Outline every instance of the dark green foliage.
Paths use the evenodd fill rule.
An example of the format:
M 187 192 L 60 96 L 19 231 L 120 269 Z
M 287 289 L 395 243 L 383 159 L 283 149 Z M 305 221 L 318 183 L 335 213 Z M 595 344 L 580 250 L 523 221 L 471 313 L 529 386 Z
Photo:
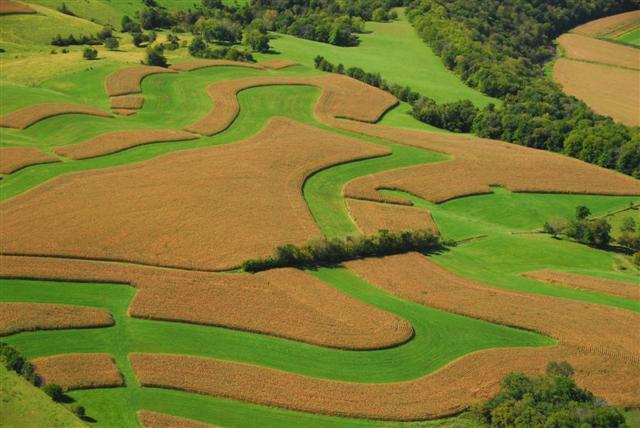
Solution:
M 111 50 L 114 50 L 118 48 L 119 47 L 119 43 L 117 39 L 113 37 L 108 37 L 110 38 L 105 39 L 104 42 L 105 47 Z
M 465 83 L 489 95 L 501 98 L 505 101 L 501 107 L 487 106 L 474 118 L 472 131 L 482 137 L 499 139 L 531 147 L 560 152 L 588 162 L 640 177 L 640 139 L 637 129 L 630 129 L 592 112 L 584 103 L 564 94 L 561 88 L 544 75 L 543 68 L 556 52 L 552 43 L 555 37 L 575 26 L 593 19 L 638 8 L 636 0 L 577 0 L 569 2 L 549 2 L 526 0 L 503 1 L 499 0 L 414 0 L 408 4 L 408 17 L 421 36 L 442 59 L 445 65 L 459 75 Z M 429 113 L 430 120 L 437 120 Z
M 623 219 L 623 224 L 622 222 L 621 230 L 624 232 L 629 232 L 631 233 L 637 231 L 637 224 L 634 218 L 632 217 L 627 217 Z
M 6 343 L 0 342 L 0 364 L 3 364 L 7 369 L 15 372 L 36 386 L 39 382 L 38 376 L 35 373 L 33 365 L 14 348 Z
M 128 16 L 124 15 L 121 21 L 122 32 L 136 33 L 140 33 L 142 29 L 139 23 L 133 20 Z
M 422 230 L 395 232 L 381 230 L 377 235 L 348 237 L 344 239 L 319 240 L 300 246 L 290 244 L 277 247 L 273 256 L 262 259 L 253 259 L 243 262 L 242 268 L 250 273 L 280 267 L 307 267 L 337 264 L 341 262 L 366 257 L 373 257 L 404 253 L 415 251 L 426 253 L 442 249 L 444 245 L 439 236 L 435 235 L 429 230 Z
M 155 41 L 157 36 L 155 32 L 152 31 L 147 34 L 148 33 L 134 32 L 132 35 L 133 43 L 136 47 L 140 47 L 143 43 L 148 43 L 146 44 L 152 43 Z
M 578 387 L 572 377 L 573 369 L 567 362 L 557 363 L 551 362 L 547 368 L 546 374 L 542 377 L 531 377 L 518 373 L 512 373 L 503 380 L 501 391 L 492 399 L 474 408 L 472 412 L 483 425 L 494 427 L 554 427 L 571 428 L 576 427 L 607 428 L 626 427 L 624 416 L 618 409 L 611 407 L 588 391 Z
M 51 397 L 53 401 L 60 402 L 64 399 L 65 396 L 64 391 L 60 385 L 54 383 L 50 383 L 43 386 L 42 390 Z
M 102 44 L 102 39 L 97 35 L 91 35 L 87 36 L 85 35 L 75 36 L 72 34 L 65 38 L 58 34 L 51 40 L 51 45 L 58 46 L 83 45 L 98 45 Z
M 202 36 L 204 40 L 210 43 L 217 43 L 234 44 L 239 42 L 242 37 L 242 26 L 227 18 L 221 19 L 212 19 L 200 20 L 194 28 L 195 33 Z
M 146 59 L 145 63 L 148 65 L 164 67 L 168 65 L 166 57 L 164 55 L 164 46 L 160 44 L 155 46 L 148 46 L 146 50 Z
M 197 36 L 193 38 L 191 43 L 189 46 L 189 51 L 192 56 L 201 58 L 216 59 L 225 59 L 246 62 L 254 62 L 255 60 L 250 52 L 243 51 L 233 47 L 221 46 L 223 47 L 209 47 L 202 38 Z
M 112 27 L 107 25 L 108 26 L 104 26 L 97 34 L 97 37 L 101 40 L 105 40 L 109 38 L 113 37 L 113 29 Z
M 178 49 L 180 46 L 179 41 L 180 41 L 179 37 L 175 34 L 169 34 L 167 37 L 167 42 L 163 44 L 167 49 L 172 51 Z
M 84 406 L 77 404 L 74 403 L 70 408 L 70 409 L 75 415 L 81 419 L 83 419 L 86 415 L 86 411 Z
M 266 27 L 263 21 L 256 19 L 248 26 L 243 30 L 243 42 L 247 47 L 253 51 L 264 53 L 270 51 L 269 38 Z
M 575 214 L 576 219 L 582 220 L 587 218 L 591 213 L 590 209 L 588 207 L 584 206 L 577 206 L 575 211 L 576 215 Z
M 57 11 L 70 16 L 76 16 L 67 6 L 64 2 L 63 2 L 60 7 L 57 8 Z
M 86 47 L 83 51 L 83 58 L 87 59 L 88 60 L 95 60 L 97 57 L 98 53 L 96 49 L 90 47 Z
M 174 20 L 169 12 L 164 8 L 155 6 L 157 7 L 144 7 L 138 14 L 138 18 L 143 29 L 164 28 L 169 28 L 174 24 Z
M 605 218 L 590 220 L 586 218 L 592 213 L 587 206 L 577 206 L 576 209 L 575 219 L 565 222 L 561 222 L 554 220 L 548 220 L 543 226 L 543 231 L 554 236 L 562 234 L 581 243 L 599 248 L 607 248 L 612 241 L 611 232 L 611 226 Z

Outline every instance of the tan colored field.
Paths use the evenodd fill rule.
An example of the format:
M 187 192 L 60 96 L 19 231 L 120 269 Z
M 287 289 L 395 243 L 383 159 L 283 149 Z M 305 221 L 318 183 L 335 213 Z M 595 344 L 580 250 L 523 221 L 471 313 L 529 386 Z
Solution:
M 149 75 L 161 73 L 175 73 L 176 71 L 171 69 L 153 66 L 134 66 L 120 69 L 108 75 L 105 81 L 105 88 L 107 95 L 111 97 L 141 92 L 141 84 L 143 79 Z
M 242 142 L 193 150 L 175 152 L 143 162 L 105 170 L 95 170 L 60 176 L 0 204 L 3 226 L 0 238 L 0 253 L 42 255 L 117 260 L 194 269 L 221 270 L 237 267 L 244 259 L 271 255 L 274 247 L 288 243 L 302 243 L 321 235 L 300 192 L 304 179 L 313 172 L 337 163 L 389 154 L 388 148 L 325 131 L 284 118 L 273 118 L 259 134 Z
M 146 428 L 212 428 L 215 426 L 193 420 L 147 410 L 141 410 L 137 412 L 138 419 L 141 425 Z
M 113 117 L 110 113 L 96 107 L 86 105 L 62 103 L 48 103 L 44 104 L 39 104 L 23 108 L 0 117 L 0 127 L 7 127 L 20 129 L 24 129 L 41 120 L 58 115 L 69 114 L 83 114 L 104 117 Z
M 255 64 L 251 63 L 227 60 L 219 59 L 197 59 L 195 60 L 185 61 L 174 64 L 169 67 L 170 69 L 178 71 L 191 71 L 207 67 L 230 66 L 242 67 L 258 69 L 265 69 L 261 64 Z
M 612 65 L 635 69 L 640 71 L 640 49 L 616 43 L 601 40 L 577 34 L 567 33 L 558 38 L 558 42 L 564 51 L 566 58 Z M 602 85 L 607 85 L 607 74 L 598 76 Z M 636 79 L 640 80 L 640 73 L 638 73 Z
M 17 1 L 9 0 L 0 0 L 0 15 L 17 14 L 33 14 L 37 12 L 27 5 Z
M 452 155 L 454 160 L 387 171 L 355 179 L 345 186 L 344 195 L 356 198 L 399 203 L 409 203 L 404 199 L 378 193 L 377 189 L 383 188 L 403 190 L 433 202 L 442 202 L 456 197 L 474 194 L 489 193 L 491 185 L 501 185 L 514 192 L 549 192 L 591 194 L 640 195 L 640 181 L 619 173 L 551 152 L 533 149 L 500 141 L 392 128 L 350 121 L 336 121 L 342 129 L 416 147 Z
M 357 226 L 363 234 L 374 234 L 383 229 L 391 231 L 396 231 L 420 229 L 429 229 L 438 234 L 438 229 L 429 212 L 422 209 L 395 204 L 391 204 L 347 198 L 345 201 L 350 215 Z
M 58 159 L 48 154 L 43 152 L 39 149 L 34 147 L 2 147 L 0 150 L 0 174 L 10 174 L 22 168 L 32 165 L 47 163 L 58 162 Z
M 123 95 L 125 96 L 110 97 L 110 105 L 112 109 L 141 109 L 144 103 L 144 97 L 135 95 Z
M 301 271 L 293 269 L 278 269 L 253 275 L 225 274 L 168 270 L 129 265 L 65 259 L 5 256 L 0 258 L 0 277 L 110 282 L 131 284 L 139 290 L 128 310 L 129 316 L 212 325 L 282 337 L 327 347 L 349 349 L 379 349 L 398 345 L 412 338 L 413 329 L 407 321 L 351 297 Z
M 529 272 L 522 274 L 525 277 L 550 284 L 561 285 L 581 290 L 592 291 L 635 300 L 640 302 L 640 284 L 634 284 L 627 282 L 611 280 L 607 280 L 590 276 L 586 276 L 555 271 L 541 270 L 542 271 Z
M 570 60 L 562 58 L 554 63 L 553 74 L 553 79 L 562 86 L 564 92 L 584 101 L 596 112 L 606 116 L 610 116 L 615 120 L 630 126 L 640 126 L 640 72 L 632 70 Z
M 112 387 L 125 385 L 122 376 L 111 355 L 104 353 L 77 353 L 73 354 L 63 354 L 38 358 L 33 361 L 36 372 L 41 378 L 44 383 L 54 383 L 60 385 L 64 390 Z
M 274 60 L 265 61 L 260 63 L 259 65 L 269 69 L 278 70 L 289 67 L 297 65 L 300 65 L 297 62 L 285 59 L 272 59 Z
M 297 85 L 314 86 L 322 89 L 322 95 L 314 107 L 314 111 L 317 119 L 324 123 L 332 125 L 335 118 L 347 118 L 367 122 L 376 122 L 389 109 L 397 104 L 398 100 L 391 94 L 348 77 L 336 74 L 314 77 L 258 77 L 219 82 L 213 84 L 208 87 L 208 93 L 214 104 L 211 112 L 199 121 L 186 127 L 185 130 L 209 136 L 221 132 L 231 125 L 239 113 L 239 104 L 237 98 L 237 93 L 245 89 L 255 87 L 277 85 Z
M 54 151 L 58 154 L 73 159 L 85 159 L 114 153 L 137 146 L 154 143 L 176 141 L 181 141 L 197 139 L 199 136 L 181 131 L 165 130 L 133 130 L 131 131 L 115 131 L 100 135 L 78 144 L 68 145 L 55 148 Z
M 602 36 L 609 35 L 612 33 L 616 33 L 621 29 L 624 33 L 624 29 L 637 23 L 640 24 L 640 10 L 636 10 L 603 18 L 586 23 L 573 29 L 572 32 L 588 36 Z
M 0 336 L 18 333 L 25 331 L 79 328 L 93 328 L 110 326 L 114 324 L 113 320 L 109 312 L 104 309 L 70 305 L 35 303 L 20 303 L 0 302 Z

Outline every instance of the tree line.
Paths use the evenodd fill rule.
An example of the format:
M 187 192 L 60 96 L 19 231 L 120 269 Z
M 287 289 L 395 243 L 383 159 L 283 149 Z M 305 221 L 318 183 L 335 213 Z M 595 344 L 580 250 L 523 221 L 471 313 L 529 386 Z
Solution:
M 569 2 L 546 2 L 526 0 L 503 1 L 499 0 L 414 0 L 407 4 L 407 16 L 420 35 L 442 59 L 446 67 L 457 73 L 466 84 L 488 95 L 500 98 L 505 102 L 500 106 L 490 105 L 479 112 L 473 122 L 471 131 L 482 137 L 499 139 L 531 147 L 559 152 L 601 166 L 613 169 L 640 178 L 640 128 L 629 128 L 593 112 L 582 102 L 563 93 L 560 87 L 544 75 L 544 65 L 556 55 L 553 43 L 555 37 L 584 22 L 637 8 L 637 0 L 576 0 Z
M 345 261 L 368 257 L 377 257 L 410 252 L 414 251 L 426 253 L 442 250 L 445 245 L 455 245 L 449 241 L 445 242 L 437 235 L 426 229 L 420 229 L 411 231 L 392 232 L 385 230 L 380 230 L 376 235 L 362 236 L 349 236 L 343 239 L 321 239 L 299 246 L 289 244 L 277 247 L 273 255 L 265 258 L 250 259 L 243 262 L 242 267 L 246 272 L 256 272 L 274 268 L 289 267 L 310 267 L 335 265 Z

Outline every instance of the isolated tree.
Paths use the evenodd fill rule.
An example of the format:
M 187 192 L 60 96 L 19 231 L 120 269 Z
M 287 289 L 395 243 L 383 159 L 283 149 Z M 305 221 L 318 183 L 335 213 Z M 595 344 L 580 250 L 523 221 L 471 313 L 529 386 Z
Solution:
M 116 38 L 112 37 L 108 37 L 110 38 L 105 39 L 104 43 L 105 47 L 109 49 L 110 50 L 114 50 L 118 48 L 119 46 L 119 42 Z
M 97 37 L 102 40 L 105 40 L 111 37 L 113 37 L 113 31 L 112 27 L 107 25 L 108 26 L 104 26 L 97 34 Z
M 146 64 L 154 66 L 167 67 L 168 63 L 166 58 L 164 55 L 164 47 L 161 45 L 157 45 L 155 46 L 148 46 L 146 50 Z
M 621 230 L 624 232 L 635 232 L 636 230 L 637 225 L 635 219 L 632 217 L 628 217 L 624 218 L 622 223 Z
M 268 52 L 270 48 L 268 35 L 254 28 L 247 28 L 243 33 L 243 43 L 252 50 L 260 53 Z
M 193 56 L 199 57 L 203 56 L 207 48 L 207 46 L 202 37 L 198 36 L 197 36 L 192 39 L 192 40 L 189 46 L 189 53 Z
M 51 397 L 53 401 L 60 402 L 63 400 L 64 396 L 64 392 L 63 388 L 59 385 L 54 383 L 49 383 L 51 384 L 47 384 L 42 388 L 45 393 Z
M 86 414 L 86 411 L 84 406 L 76 404 L 74 404 L 71 408 L 71 410 L 75 415 L 81 419 L 85 418 Z
M 582 220 L 587 218 L 591 213 L 588 207 L 584 206 L 577 206 L 576 209 L 575 213 L 576 219 Z
M 90 47 L 86 47 L 83 51 L 83 58 L 87 59 L 88 60 L 94 60 L 97 58 L 98 52 L 96 49 Z

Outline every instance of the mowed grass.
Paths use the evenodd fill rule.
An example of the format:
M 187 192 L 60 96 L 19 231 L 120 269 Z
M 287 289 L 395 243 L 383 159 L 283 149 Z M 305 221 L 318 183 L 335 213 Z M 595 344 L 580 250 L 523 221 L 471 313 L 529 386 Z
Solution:
M 617 40 L 626 43 L 631 44 L 636 46 L 640 46 L 640 28 L 636 28 L 632 30 L 623 34 L 616 39 Z
M 29 332 L 3 338 L 30 358 L 72 352 L 106 352 L 114 356 L 127 384 L 127 388 L 72 393 L 86 407 L 90 416 L 97 419 L 100 426 L 134 426 L 135 411 L 142 407 L 141 399 L 163 393 L 139 388 L 127 357 L 129 352 L 159 352 L 197 355 L 256 364 L 323 378 L 362 382 L 389 382 L 413 379 L 431 372 L 462 355 L 482 349 L 519 346 L 547 346 L 555 343 L 548 338 L 532 333 L 489 323 L 440 311 L 402 300 L 370 285 L 348 270 L 337 268 L 310 272 L 315 276 L 344 292 L 371 304 L 404 317 L 413 324 L 416 334 L 415 339 L 402 346 L 390 349 L 364 352 L 335 350 L 257 334 L 182 323 L 154 321 L 131 318 L 126 315 L 127 307 L 135 292 L 133 288 L 119 284 L 98 284 L 13 280 L 0 280 L 1 301 L 60 303 L 107 308 L 114 317 L 115 326 L 110 328 Z M 163 411 L 183 406 L 204 420 L 214 418 L 217 413 L 211 411 L 213 405 L 230 403 L 201 396 L 200 402 L 209 402 L 206 406 L 189 405 L 190 394 L 166 394 L 170 397 L 177 397 L 177 402 L 164 408 L 162 398 L 153 409 Z M 291 412 L 261 407 L 265 421 L 276 420 Z M 309 415 L 309 426 L 325 426 L 324 417 Z M 128 397 L 111 402 L 113 396 Z M 236 403 L 232 406 L 256 408 Z M 137 393 L 140 399 L 132 399 Z
M 50 427 L 67 428 L 86 427 L 87 425 L 77 418 L 68 410 L 61 405 L 54 402 L 42 391 L 14 373 L 6 369 L 4 365 L 0 364 L 0 427 Z
M 389 23 L 380 23 L 368 22 L 365 27 L 371 33 L 359 35 L 361 42 L 358 47 L 341 47 L 297 38 L 282 34 L 277 34 L 271 43 L 273 49 L 282 54 L 277 56 L 295 60 L 307 66 L 313 67 L 313 58 L 319 54 L 334 64 L 342 63 L 347 67 L 356 66 L 370 72 L 379 72 L 387 80 L 403 85 L 408 85 L 414 90 L 439 102 L 449 102 L 468 99 L 480 107 L 493 103 L 499 104 L 499 100 L 494 99 L 468 87 L 454 74 L 445 68 L 439 57 L 421 40 L 401 12 L 399 19 Z M 275 55 L 262 55 L 263 58 L 273 58 Z

